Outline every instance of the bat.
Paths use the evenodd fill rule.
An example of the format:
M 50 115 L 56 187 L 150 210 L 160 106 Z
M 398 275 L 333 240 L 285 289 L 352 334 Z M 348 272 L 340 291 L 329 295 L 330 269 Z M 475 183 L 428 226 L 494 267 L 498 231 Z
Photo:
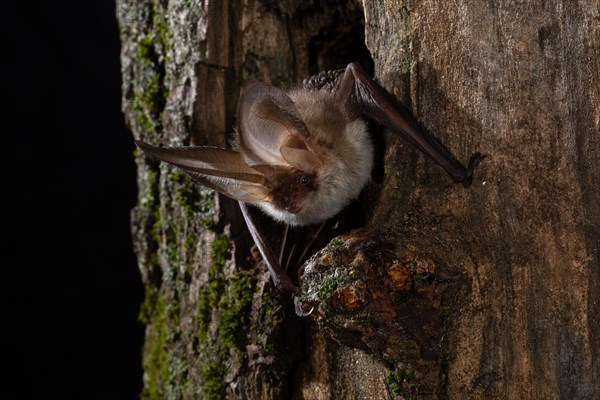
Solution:
M 298 295 L 300 290 L 287 275 L 265 241 L 248 210 L 247 203 L 256 206 L 276 220 L 292 226 L 316 224 L 327 220 L 337 214 L 352 200 L 356 198 L 370 178 L 374 151 L 365 118 L 369 118 L 398 134 L 442 167 L 454 181 L 468 186 L 471 182 L 474 168 L 482 157 L 478 152 L 472 155 L 466 168 L 435 138 L 420 127 L 412 115 L 356 63 L 351 63 L 345 69 L 323 72 L 305 81 L 302 87 L 285 91 L 262 83 L 251 83 L 243 89 L 238 102 L 236 138 L 231 149 L 204 146 L 156 147 L 138 140 L 137 146 L 149 155 L 178 167 L 199 183 L 238 201 L 249 230 L 277 288 L 283 292 Z

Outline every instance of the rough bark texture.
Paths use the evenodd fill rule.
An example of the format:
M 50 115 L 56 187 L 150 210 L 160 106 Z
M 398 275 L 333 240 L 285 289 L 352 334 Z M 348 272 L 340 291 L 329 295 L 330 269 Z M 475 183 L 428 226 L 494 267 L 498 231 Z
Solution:
M 389 132 L 383 132 L 381 164 L 351 217 L 364 219 L 364 228 L 335 238 L 299 270 L 302 300 L 312 313 L 305 319 L 295 317 L 289 299 L 274 291 L 262 264 L 252 256 L 251 243 L 235 203 L 194 185 L 180 172 L 139 155 L 139 203 L 132 215 L 136 250 L 147 293 L 141 316 L 148 325 L 144 352 L 145 386 L 142 398 L 289 398 L 306 399 L 435 398 L 600 399 L 600 266 L 598 261 L 600 230 L 600 69 L 600 18 L 597 1 L 496 2 L 378 1 L 255 1 L 229 2 L 119 0 L 118 11 L 123 43 L 124 111 L 135 137 L 157 145 L 207 144 L 225 147 L 235 122 L 235 108 L 240 86 L 255 79 L 279 85 L 297 82 L 321 70 L 342 68 L 351 60 L 374 68 L 375 78 L 409 108 L 426 129 L 435 134 L 461 160 L 466 161 L 474 150 L 487 154 L 469 188 L 454 184 L 439 168 Z M 276 225 L 265 219 L 268 232 Z

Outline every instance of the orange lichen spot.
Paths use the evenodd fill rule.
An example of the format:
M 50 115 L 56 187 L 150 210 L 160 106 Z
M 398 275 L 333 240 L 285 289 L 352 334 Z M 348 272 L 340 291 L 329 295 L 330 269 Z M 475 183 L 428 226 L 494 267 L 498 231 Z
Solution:
M 354 311 L 358 309 L 363 304 L 362 300 L 354 287 L 350 286 L 337 291 L 333 295 L 335 302 L 344 309 L 348 311 Z
M 387 269 L 387 273 L 388 279 L 386 279 L 386 283 L 392 291 L 402 291 L 409 290 L 411 286 L 411 278 L 412 274 L 410 270 L 400 263 L 395 263 Z
M 334 261 L 334 259 L 332 255 L 330 254 L 325 254 L 320 258 L 319 263 L 320 265 L 328 267 L 332 265 Z

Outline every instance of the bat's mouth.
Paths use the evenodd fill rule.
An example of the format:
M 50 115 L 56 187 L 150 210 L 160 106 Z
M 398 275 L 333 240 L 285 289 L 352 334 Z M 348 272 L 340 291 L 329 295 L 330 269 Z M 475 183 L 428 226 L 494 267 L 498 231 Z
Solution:
M 296 214 L 303 210 L 304 208 L 304 198 L 300 199 L 301 198 L 290 198 L 284 207 L 285 210 L 290 213 Z
M 273 205 L 292 214 L 296 214 L 304 210 L 308 204 L 308 197 L 306 191 L 301 187 L 294 187 L 290 188 L 284 187 L 285 191 L 278 191 L 274 193 L 271 193 Z

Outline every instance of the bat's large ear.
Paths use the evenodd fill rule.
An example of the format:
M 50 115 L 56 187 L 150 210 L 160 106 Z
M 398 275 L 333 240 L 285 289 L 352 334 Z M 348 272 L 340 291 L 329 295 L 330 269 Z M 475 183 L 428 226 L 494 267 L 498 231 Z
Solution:
M 136 141 L 137 146 L 147 154 L 151 156 L 176 166 L 189 175 L 196 181 L 208 187 L 218 191 L 234 199 L 247 202 L 259 202 L 267 200 L 268 191 L 264 185 L 265 177 L 259 172 L 247 165 L 238 152 L 214 147 L 155 147 L 141 141 Z
M 310 135 L 308 129 L 302 120 L 292 100 L 283 90 L 260 83 L 254 83 L 245 87 L 239 99 L 237 116 L 238 120 L 238 131 L 239 149 L 249 166 L 262 165 L 292 166 L 306 172 L 313 172 L 321 163 L 320 159 L 306 147 L 306 141 Z

